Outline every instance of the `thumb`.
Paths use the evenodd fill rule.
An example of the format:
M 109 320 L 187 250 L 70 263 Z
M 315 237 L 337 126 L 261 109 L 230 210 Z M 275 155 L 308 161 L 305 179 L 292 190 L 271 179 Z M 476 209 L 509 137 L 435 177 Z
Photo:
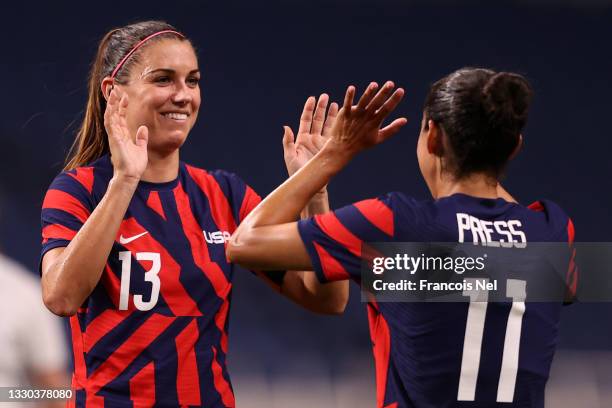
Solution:
M 147 127 L 143 125 L 138 128 L 136 135 L 136 145 L 140 147 L 146 147 L 148 143 L 148 129 Z
M 283 126 L 284 130 L 284 133 L 282 141 L 283 147 L 285 151 L 291 149 L 294 144 L 295 137 L 293 132 L 289 126 Z
M 379 131 L 377 140 L 375 144 L 378 144 L 383 142 L 390 138 L 394 135 L 401 130 L 401 128 L 407 124 L 407 119 L 402 117 L 402 118 L 395 119 L 392 123 L 388 125 Z

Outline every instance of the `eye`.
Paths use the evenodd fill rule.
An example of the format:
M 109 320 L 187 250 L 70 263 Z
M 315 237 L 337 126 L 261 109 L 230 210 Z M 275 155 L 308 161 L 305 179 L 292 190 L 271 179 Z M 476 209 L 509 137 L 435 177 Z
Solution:
M 189 77 L 187 80 L 187 84 L 192 87 L 198 86 L 200 78 L 198 77 Z
M 162 84 L 166 84 L 170 83 L 170 77 L 168 76 L 160 76 L 155 78 L 155 83 Z

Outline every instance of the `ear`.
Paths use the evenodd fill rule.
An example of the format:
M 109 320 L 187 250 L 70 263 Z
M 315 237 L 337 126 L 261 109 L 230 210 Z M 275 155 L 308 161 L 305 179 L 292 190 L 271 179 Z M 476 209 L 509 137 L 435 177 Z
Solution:
M 428 128 L 426 138 L 427 136 L 427 148 L 429 153 L 441 157 L 443 153 L 442 134 L 437 124 L 433 120 L 428 120 L 427 124 Z
M 510 156 L 508 160 L 509 161 L 515 158 L 516 154 L 517 156 L 522 147 L 523 143 L 523 138 L 522 134 L 519 134 L 518 142 L 517 142 L 516 146 Z
M 101 90 L 106 101 L 107 100 L 108 102 L 109 97 L 114 85 L 114 80 L 111 78 L 107 76 L 102 80 L 101 85 Z

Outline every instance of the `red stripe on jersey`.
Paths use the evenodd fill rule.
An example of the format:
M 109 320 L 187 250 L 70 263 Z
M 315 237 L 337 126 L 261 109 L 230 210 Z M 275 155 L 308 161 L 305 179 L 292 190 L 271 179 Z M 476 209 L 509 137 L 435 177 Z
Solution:
M 43 242 L 45 242 L 51 239 L 57 239 L 72 240 L 77 233 L 78 232 L 59 224 L 51 224 L 43 228 L 42 232 Z
M 230 302 L 226 297 L 223 303 L 219 309 L 215 316 L 215 323 L 217 327 L 222 333 L 221 340 L 221 348 L 224 353 L 227 353 L 228 339 L 227 334 L 225 330 L 225 326 L 228 314 Z
M 392 210 L 386 205 L 378 199 L 368 199 L 355 203 L 354 205 L 365 218 L 372 224 L 392 238 L 394 234 L 394 218 Z
M 576 295 L 578 279 L 578 269 L 575 260 L 576 254 L 576 250 L 573 246 L 575 237 L 575 231 L 573 223 L 571 219 L 568 219 L 567 229 L 568 239 L 568 244 L 570 247 L 572 252 L 571 255 L 566 276 L 566 283 L 568 287 L 568 295 L 570 299 L 573 299 Z
M 243 199 L 239 213 L 239 223 L 261 202 L 261 198 L 250 186 L 246 186 L 245 194 Z
M 368 304 L 368 318 L 371 336 L 373 344 L 373 351 L 375 362 L 376 383 L 377 407 L 380 408 L 384 407 L 390 352 L 390 334 L 388 324 L 384 318 L 372 305 Z
M 76 198 L 70 194 L 60 190 L 51 189 L 46 192 L 42 207 L 44 209 L 56 209 L 68 212 L 84 224 L 91 212 Z
M 88 408 L 92 407 L 93 408 L 105 408 L 105 406 L 104 397 L 88 392 L 87 391 L 85 406 Z
M 215 263 L 210 260 L 207 243 L 205 242 L 203 233 L 191 209 L 188 196 L 180 184 L 174 191 L 175 198 L 183 230 L 190 243 L 194 261 L 210 281 L 216 293 L 220 298 L 225 299 L 231 286 L 220 267 Z
M 81 167 L 76 169 L 76 174 L 66 173 L 78 181 L 87 190 L 90 195 L 93 191 L 94 177 L 94 173 L 93 175 L 94 167 Z
M 87 325 L 84 336 L 84 350 L 87 354 L 91 349 L 99 340 L 118 326 L 123 321 L 132 314 L 132 311 L 120 311 L 112 309 L 107 309 L 95 318 Z
M 201 312 L 198 308 L 197 303 L 193 300 L 180 281 L 180 275 L 181 267 L 161 244 L 152 237 L 149 232 L 135 240 L 123 245 L 134 254 L 138 252 L 152 252 L 159 253 L 162 265 L 161 270 L 163 274 L 160 278 L 161 279 L 160 290 L 161 294 L 174 315 L 179 316 L 202 316 Z M 120 236 L 129 237 L 133 237 L 147 231 L 133 217 L 123 221 L 120 227 L 117 237 L 117 242 L 120 242 Z M 146 261 L 138 261 L 145 271 L 151 267 L 150 262 Z
M 129 382 L 130 390 L 130 398 L 133 402 L 133 408 L 148 408 L 154 406 L 155 402 L 155 367 L 153 361 L 146 365 L 136 374 L 132 378 Z
M 313 242 L 314 247 L 317 252 L 321 265 L 323 273 L 328 281 L 332 281 L 349 279 L 350 275 L 349 274 L 339 261 L 338 261 L 332 256 L 321 246 L 315 242 Z
M 226 197 L 221 188 L 215 179 L 205 171 L 188 165 L 186 165 L 188 172 L 191 177 L 200 188 L 207 198 L 211 212 L 212 217 L 214 222 L 221 231 L 227 231 L 231 234 L 236 228 L 236 223 L 233 217 L 233 212 Z
M 215 388 L 221 396 L 223 403 L 226 407 L 235 407 L 235 401 L 234 397 L 233 392 L 229 384 L 223 376 L 222 369 L 221 365 L 217 362 L 217 351 L 215 347 L 212 347 L 213 353 L 212 369 L 214 380 L 214 384 Z
M 178 360 L 177 377 L 177 388 L 178 402 L 180 406 L 192 405 L 201 406 L 201 401 L 199 383 L 199 376 L 197 366 L 197 360 L 195 350 L 195 344 L 198 340 L 199 332 L 196 320 L 194 318 L 186 327 L 175 339 Z
M 528 208 L 532 210 L 540 212 L 540 211 L 544 211 L 544 208 L 540 201 L 536 201 L 532 203 L 526 208 Z
M 78 317 L 78 315 L 74 315 L 69 318 L 71 333 L 74 362 L 74 371 L 72 379 L 72 389 L 81 389 L 85 388 L 87 380 L 87 375 L 83 344 L 83 338 Z
M 91 375 L 89 379 L 89 385 L 87 393 L 93 395 L 123 372 L 144 350 L 174 322 L 175 318 L 153 313 L 131 336 L 108 357 Z M 150 391 L 146 389 L 139 391 L 146 394 Z
M 571 219 L 568 219 L 567 229 L 568 239 L 568 243 L 571 245 L 573 245 L 575 237 L 575 231 L 573 223 Z
M 166 220 L 165 212 L 164 211 L 159 197 L 159 193 L 156 191 L 151 191 L 147 200 L 147 206 L 157 213 L 159 215 L 165 220 Z
M 314 220 L 321 230 L 328 236 L 342 245 L 357 257 L 361 257 L 361 253 L 362 241 L 349 231 L 339 220 L 333 212 L 314 216 Z
M 396 408 L 398 407 L 398 403 L 396 402 L 391 404 L 390 404 L 384 407 L 385 408 Z

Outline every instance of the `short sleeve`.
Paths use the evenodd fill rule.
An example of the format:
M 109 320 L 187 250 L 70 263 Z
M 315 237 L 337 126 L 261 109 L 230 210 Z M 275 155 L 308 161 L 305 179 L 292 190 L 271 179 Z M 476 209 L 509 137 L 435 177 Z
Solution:
M 305 245 L 318 278 L 322 282 L 350 279 L 360 281 L 364 244 L 368 242 L 386 242 L 396 238 L 395 217 L 393 207 L 393 195 L 389 194 L 381 197 L 362 201 L 347 206 L 335 211 L 320 215 L 298 222 L 298 230 Z
M 55 178 L 47 191 L 43 202 L 41 214 L 42 242 L 41 260 L 46 252 L 54 248 L 67 246 L 77 233 L 90 215 L 94 207 L 92 196 L 92 177 L 91 168 L 80 168 L 69 172 L 62 173 Z

